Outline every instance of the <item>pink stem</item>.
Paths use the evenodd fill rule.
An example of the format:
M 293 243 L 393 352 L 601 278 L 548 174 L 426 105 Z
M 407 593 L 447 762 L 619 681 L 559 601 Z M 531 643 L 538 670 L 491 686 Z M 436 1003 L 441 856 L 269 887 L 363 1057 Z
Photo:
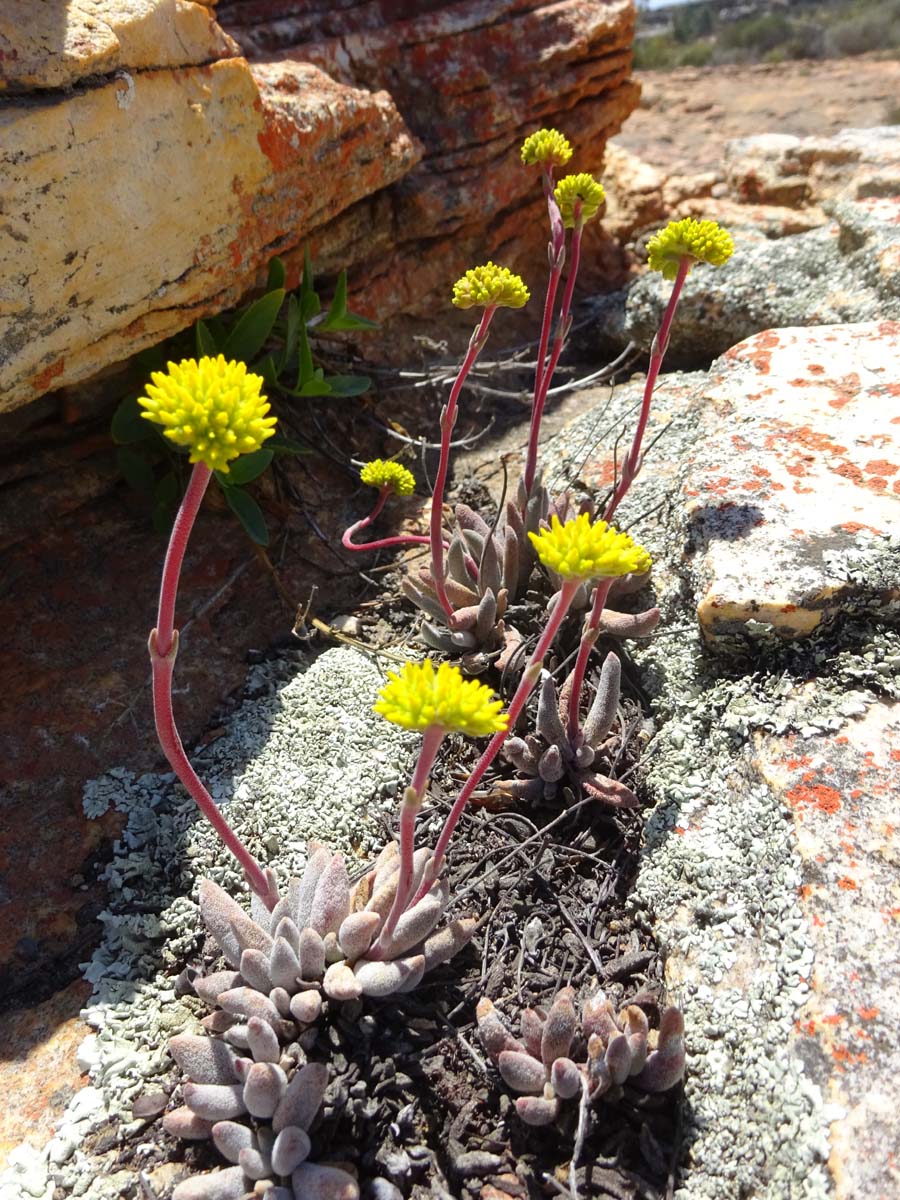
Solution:
M 574 742 L 580 727 L 580 701 L 583 684 L 591 651 L 597 640 L 599 624 L 604 606 L 613 581 L 611 577 L 600 581 L 595 588 L 592 608 L 583 632 L 572 676 L 572 689 L 569 701 L 567 731 L 570 741 Z
M 376 948 L 369 951 L 369 957 L 375 957 L 384 951 L 400 917 L 406 909 L 412 887 L 414 868 L 414 851 L 415 821 L 427 788 L 428 779 L 445 732 L 441 726 L 433 726 L 425 730 L 413 778 L 404 795 L 401 807 L 399 832 L 400 850 L 400 869 L 397 890 L 391 910 L 381 932 Z
M 524 472 L 524 480 L 526 500 L 530 495 L 536 473 L 537 449 L 543 409 L 542 390 L 545 373 L 545 362 L 549 340 L 556 294 L 565 259 L 565 232 L 553 191 L 552 164 L 544 164 L 543 183 L 551 225 L 551 240 L 548 246 L 548 255 L 550 262 L 550 272 L 545 300 L 535 375 L 534 393 L 528 447 Z
M 659 331 L 654 338 L 644 390 L 641 411 L 631 448 L 623 464 L 620 482 L 604 513 L 603 520 L 610 522 L 618 506 L 628 491 L 641 466 L 640 451 L 649 416 L 652 396 L 668 345 L 671 328 L 684 282 L 693 263 L 693 259 L 686 257 L 680 260 L 678 271 Z
M 512 730 L 540 675 L 543 660 L 558 631 L 582 580 L 565 580 L 545 629 L 530 658 L 508 709 L 507 729 L 494 735 L 465 784 L 446 819 L 435 847 L 434 853 L 412 903 L 417 903 L 427 892 L 439 874 L 449 841 L 471 796 Z
M 480 322 L 470 340 L 467 352 L 441 416 L 441 439 L 439 463 L 433 493 L 430 520 L 430 538 L 433 581 L 439 601 L 450 625 L 453 618 L 453 609 L 446 592 L 443 555 L 444 543 L 442 528 L 443 502 L 449 468 L 451 434 L 457 418 L 457 402 L 464 382 L 485 343 L 490 323 L 497 305 L 490 305 L 485 308 Z
M 179 578 L 190 533 L 211 476 L 210 469 L 198 462 L 194 467 L 189 484 L 174 523 L 162 574 L 157 625 L 150 635 L 148 646 L 152 666 L 154 719 L 159 742 L 170 765 L 224 844 L 240 863 L 251 887 L 266 903 L 271 910 L 277 900 L 269 879 L 223 817 L 187 759 L 176 725 L 172 705 L 172 680 L 178 647 L 178 635 L 174 628 L 175 605 Z
M 381 489 L 379 496 L 373 509 L 369 515 L 350 526 L 344 533 L 342 537 L 342 544 L 346 550 L 361 552 L 408 545 L 431 545 L 430 537 L 417 535 L 398 535 L 358 545 L 352 541 L 353 536 L 358 532 L 364 529 L 374 521 L 383 509 L 387 496 L 392 492 L 389 486 Z

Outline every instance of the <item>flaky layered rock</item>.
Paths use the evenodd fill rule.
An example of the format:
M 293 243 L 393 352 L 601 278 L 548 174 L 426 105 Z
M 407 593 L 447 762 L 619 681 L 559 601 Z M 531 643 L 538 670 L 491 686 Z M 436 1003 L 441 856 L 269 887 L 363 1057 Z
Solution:
M 390 6 L 394 21 L 362 3 L 331 13 L 331 6 L 268 3 L 221 5 L 217 25 L 206 6 L 181 0 L 69 0 L 34 21 L 19 20 L 26 0 L 17 0 L 0 15 L 0 56 L 8 93 L 0 105 L 1 203 L 10 216 L 0 292 L 0 410 L 14 408 L 49 390 L 79 381 L 233 303 L 264 280 L 265 265 L 276 252 L 287 258 L 289 283 L 296 283 L 307 238 L 322 270 L 349 268 L 355 308 L 380 316 L 432 314 L 462 268 L 492 256 L 543 269 L 546 216 L 535 174 L 521 168 L 518 145 L 537 124 L 559 124 L 579 150 L 576 170 L 599 169 L 605 139 L 620 126 L 638 99 L 629 75 L 634 10 L 630 0 L 571 0 L 535 6 L 520 0 Z

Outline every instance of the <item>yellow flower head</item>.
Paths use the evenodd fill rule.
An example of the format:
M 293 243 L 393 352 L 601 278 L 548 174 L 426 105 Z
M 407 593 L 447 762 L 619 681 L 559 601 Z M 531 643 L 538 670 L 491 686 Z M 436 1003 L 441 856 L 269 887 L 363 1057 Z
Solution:
M 472 736 L 489 736 L 507 729 L 507 716 L 501 712 L 503 702 L 495 698 L 489 687 L 474 680 L 465 680 L 459 669 L 445 662 L 436 671 L 430 658 L 419 662 L 407 662 L 400 674 L 388 672 L 389 681 L 382 689 L 374 710 L 391 722 L 407 729 L 424 730 L 437 726 L 449 732 L 459 732 Z
M 507 268 L 489 263 L 470 269 L 454 284 L 452 302 L 456 307 L 466 309 L 476 306 L 500 306 L 519 308 L 525 305 L 529 299 L 530 294 L 522 279 Z
M 672 280 L 676 277 L 681 260 L 687 257 L 695 262 L 702 261 L 717 266 L 727 261 L 734 252 L 734 243 L 729 233 L 714 221 L 686 218 L 670 223 L 651 238 L 648 244 L 648 264 L 651 270 L 659 270 L 665 279 Z
M 577 201 L 581 201 L 581 219 L 584 224 L 596 215 L 600 207 L 605 201 L 605 189 L 587 172 L 565 176 L 555 187 L 554 196 L 559 207 L 564 226 L 571 229 L 575 222 L 574 208 Z
M 376 459 L 365 464 L 360 472 L 361 483 L 378 488 L 389 486 L 396 496 L 410 496 L 415 490 L 415 478 L 409 470 L 396 462 Z
M 541 129 L 525 139 L 521 152 L 522 162 L 527 166 L 545 163 L 561 166 L 566 165 L 572 156 L 572 147 L 566 138 L 556 129 Z
M 258 450 L 266 439 L 273 435 L 277 419 L 267 416 L 270 406 L 260 390 L 264 381 L 260 376 L 248 372 L 244 362 L 228 362 L 220 355 L 216 358 L 186 359 L 178 363 L 168 362 L 166 372 L 153 372 L 144 397 L 139 398 L 144 418 L 162 426 L 164 436 L 177 445 L 190 447 L 190 463 L 203 462 L 209 469 L 228 473 L 230 461 L 244 454 Z
M 582 514 L 562 524 L 557 516 L 553 516 L 550 528 L 528 535 L 542 564 L 562 578 L 589 580 L 604 577 L 613 577 L 648 571 L 652 563 L 648 552 L 626 534 L 619 532 L 602 520 L 592 524 L 587 513 Z

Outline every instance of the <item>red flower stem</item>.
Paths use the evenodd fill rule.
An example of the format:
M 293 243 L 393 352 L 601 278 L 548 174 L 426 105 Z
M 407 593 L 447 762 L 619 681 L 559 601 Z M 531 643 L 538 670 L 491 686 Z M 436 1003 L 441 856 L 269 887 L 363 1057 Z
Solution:
M 400 917 L 406 909 L 412 887 L 414 864 L 415 821 L 423 800 L 431 771 L 445 732 L 441 726 L 432 726 L 425 730 L 414 774 L 410 785 L 406 790 L 401 804 L 399 834 L 400 866 L 397 889 L 392 907 L 383 927 L 376 947 L 368 953 L 371 958 L 383 953 Z
M 548 246 L 548 256 L 550 263 L 550 272 L 545 299 L 536 368 L 530 429 L 524 476 L 526 500 L 530 495 L 536 473 L 537 449 L 546 389 L 544 385 L 546 356 L 549 343 L 555 299 L 565 260 L 565 231 L 553 192 L 552 164 L 544 164 L 542 175 L 544 191 L 551 223 L 551 240 Z
M 693 259 L 684 256 L 680 261 L 678 270 L 660 328 L 653 340 L 649 365 L 645 384 L 641 411 L 631 448 L 622 466 L 622 474 L 617 488 L 604 513 L 603 520 L 610 522 L 618 506 L 628 491 L 641 466 L 640 451 L 649 416 L 652 397 L 661 367 L 668 345 L 671 328 L 684 282 L 693 263 Z
M 159 742 L 170 765 L 224 844 L 241 865 L 251 887 L 266 903 L 271 910 L 277 900 L 265 873 L 228 824 L 193 769 L 184 751 L 174 718 L 172 703 L 172 681 L 179 637 L 174 627 L 175 605 L 180 574 L 189 537 L 212 473 L 203 463 L 196 463 L 174 523 L 164 565 L 160 591 L 157 626 L 151 632 L 148 644 L 152 668 L 154 719 Z
M 569 701 L 567 732 L 570 742 L 574 740 L 580 728 L 580 701 L 583 684 L 591 651 L 596 643 L 601 615 L 613 581 L 612 577 L 600 580 L 594 590 L 593 604 L 589 617 L 585 624 L 572 676 L 572 689 Z
M 430 537 L 417 535 L 399 535 L 361 544 L 357 544 L 352 541 L 353 536 L 358 532 L 364 529 L 374 521 L 383 509 L 386 500 L 392 489 L 388 486 L 381 489 L 375 504 L 370 514 L 349 527 L 342 536 L 342 544 L 346 550 L 361 552 L 408 545 L 430 545 Z
M 480 322 L 470 340 L 467 352 L 451 391 L 449 398 L 441 413 L 441 439 L 439 463 L 433 492 L 430 519 L 430 538 L 433 580 L 438 599 L 449 623 L 452 624 L 453 609 L 446 592 L 443 555 L 444 543 L 442 527 L 443 501 L 449 469 L 450 443 L 453 428 L 456 422 L 458 398 L 465 380 L 485 343 L 490 322 L 498 306 L 490 305 L 485 308 Z
M 507 712 L 508 721 L 507 729 L 496 734 L 492 738 L 465 784 L 446 819 L 435 847 L 434 853 L 412 903 L 417 903 L 427 892 L 439 874 L 449 841 L 471 796 L 512 730 L 540 675 L 543 660 L 555 637 L 582 581 L 577 579 L 564 581 L 546 628 L 530 658 Z

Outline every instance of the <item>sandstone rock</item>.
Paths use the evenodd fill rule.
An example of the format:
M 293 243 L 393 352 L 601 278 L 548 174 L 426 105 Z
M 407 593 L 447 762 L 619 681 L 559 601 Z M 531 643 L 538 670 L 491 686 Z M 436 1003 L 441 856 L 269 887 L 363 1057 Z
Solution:
M 118 70 L 131 71 L 199 65 L 239 53 L 236 43 L 223 32 L 206 3 L 189 0 L 118 0 L 114 5 L 105 0 L 70 0 L 66 3 L 35 4 L 32 0 L 6 0 L 0 13 L 0 87 L 19 90 L 67 87 L 96 75 L 109 75 Z
M 449 5 L 434 2 L 389 20 L 363 3 L 287 17 L 278 3 L 220 5 L 217 17 L 254 61 L 221 58 L 234 50 L 203 7 L 178 0 L 93 0 L 89 8 L 69 0 L 73 19 L 26 36 L 14 21 L 4 34 L 17 57 L 17 86 L 57 86 L 90 76 L 90 88 L 33 104 L 30 96 L 7 98 L 0 109 L 0 160 L 4 165 L 2 208 L 15 216 L 0 298 L 0 408 L 14 408 L 47 391 L 80 380 L 234 302 L 264 279 L 265 264 L 276 252 L 286 257 L 290 284 L 297 281 L 306 239 L 326 273 L 349 267 L 355 308 L 383 318 L 402 312 L 430 319 L 463 268 L 492 256 L 519 267 L 545 262 L 546 217 L 536 177 L 519 162 L 520 140 L 538 124 L 559 124 L 580 150 L 574 170 L 598 169 L 605 144 L 638 101 L 629 77 L 634 11 L 628 0 L 568 0 L 534 7 L 510 0 L 486 10 L 481 0 Z M 586 263 L 604 242 L 595 226 L 586 239 Z
M 900 256 L 900 197 L 833 202 L 830 206 L 833 219 L 826 227 L 768 242 L 737 232 L 735 256 L 719 269 L 699 267 L 688 277 L 670 345 L 668 361 L 672 366 L 705 363 L 743 339 L 764 329 L 900 318 L 898 263 Z M 628 292 L 624 322 L 624 335 L 649 348 L 671 288 L 657 273 L 647 273 L 635 282 Z M 708 202 L 701 211 L 709 212 L 713 202 Z
M 604 229 L 619 242 L 627 243 L 639 232 L 662 223 L 666 216 L 666 203 L 663 192 L 664 176 L 657 169 L 626 150 L 613 141 L 607 145 L 602 174 L 602 180 L 607 196 L 607 205 L 603 220 Z

